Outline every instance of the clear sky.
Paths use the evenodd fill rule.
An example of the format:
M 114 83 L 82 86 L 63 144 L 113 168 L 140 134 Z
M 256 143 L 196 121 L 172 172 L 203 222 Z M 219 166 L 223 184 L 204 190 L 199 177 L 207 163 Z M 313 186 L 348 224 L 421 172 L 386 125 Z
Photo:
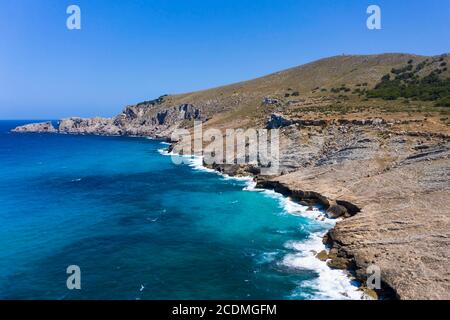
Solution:
M 0 119 L 54 119 L 70 116 L 111 116 L 118 113 L 125 105 L 157 97 L 162 94 L 187 92 L 249 79 L 332 55 L 344 54 L 365 54 L 389 52 L 403 52 L 427 55 L 435 55 L 450 51 L 450 0 L 308 0 L 48 0 L 0 0 Z M 378 4 L 382 11 L 382 30 L 368 30 L 366 26 L 366 9 L 371 4 Z M 81 7 L 81 30 L 68 30 L 66 26 L 66 9 L 71 3 Z

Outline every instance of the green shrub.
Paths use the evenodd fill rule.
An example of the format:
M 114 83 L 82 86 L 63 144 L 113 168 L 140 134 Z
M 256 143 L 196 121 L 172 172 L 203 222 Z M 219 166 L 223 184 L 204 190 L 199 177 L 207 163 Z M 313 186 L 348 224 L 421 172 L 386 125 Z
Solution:
M 439 69 L 434 70 L 428 75 L 420 79 L 416 72 L 422 68 L 425 62 L 420 63 L 422 64 L 417 65 L 415 71 L 412 71 L 412 64 L 399 69 L 392 69 L 392 73 L 396 74 L 395 79 L 391 79 L 390 75 L 386 75 L 382 77 L 380 82 L 371 90 L 366 93 L 366 98 L 380 98 L 386 100 L 394 100 L 401 97 L 417 101 L 440 101 L 440 105 L 445 105 L 447 100 L 445 98 L 450 97 L 450 78 L 442 79 L 438 76 L 443 71 Z
M 415 71 L 417 72 L 421 70 L 425 67 L 426 63 L 426 61 L 424 61 L 420 63 L 416 66 Z
M 440 99 L 436 102 L 436 106 L 441 107 L 450 107 L 450 97 L 445 97 Z

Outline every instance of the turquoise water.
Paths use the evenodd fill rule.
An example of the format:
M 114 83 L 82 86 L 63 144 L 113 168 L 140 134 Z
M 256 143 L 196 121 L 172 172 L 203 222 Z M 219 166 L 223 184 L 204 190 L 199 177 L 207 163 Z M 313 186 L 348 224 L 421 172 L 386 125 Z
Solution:
M 316 269 L 309 253 L 302 253 L 302 244 L 311 242 L 311 236 L 324 231 L 330 226 L 308 217 L 289 213 L 282 201 L 269 193 L 245 191 L 247 182 L 228 179 L 184 165 L 175 165 L 168 156 L 163 156 L 158 150 L 163 147 L 160 142 L 141 138 L 30 134 L 13 134 L 8 131 L 20 123 L 9 121 L 0 121 L 0 299 L 297 299 L 329 297 L 320 278 L 324 270 Z M 77 264 L 81 269 L 81 290 L 68 290 L 66 286 L 66 267 Z M 311 262 L 312 267 L 302 266 L 302 262 Z

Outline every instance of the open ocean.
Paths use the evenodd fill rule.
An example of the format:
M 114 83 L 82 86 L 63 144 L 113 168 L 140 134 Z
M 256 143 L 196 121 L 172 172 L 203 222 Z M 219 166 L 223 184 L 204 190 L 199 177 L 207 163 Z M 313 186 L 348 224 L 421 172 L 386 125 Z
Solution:
M 359 298 L 360 294 L 342 271 L 328 269 L 324 263 L 316 259 L 312 251 L 322 251 L 321 235 L 334 224 L 331 220 L 317 221 L 318 210 L 310 211 L 270 191 L 255 190 L 249 181 L 232 179 L 202 169 L 197 160 L 192 160 L 190 165 L 175 165 L 162 150 L 166 146 L 158 141 L 141 138 L 59 135 L 55 134 L 12 134 L 10 129 L 30 121 L 0 121 L 0 299 L 276 299 L 326 299 Z M 66 268 L 70 265 L 78 265 L 81 270 L 81 290 L 68 290 Z

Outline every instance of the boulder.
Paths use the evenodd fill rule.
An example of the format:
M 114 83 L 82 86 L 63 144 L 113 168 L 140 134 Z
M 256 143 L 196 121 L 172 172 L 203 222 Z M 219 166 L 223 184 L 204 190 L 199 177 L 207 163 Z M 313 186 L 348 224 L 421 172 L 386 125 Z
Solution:
M 326 250 L 322 250 L 322 251 L 316 254 L 316 258 L 317 258 L 322 261 L 326 261 L 328 258 L 328 254 Z
M 327 262 L 327 264 L 331 269 L 335 269 L 344 270 L 349 268 L 350 264 L 350 263 L 347 258 L 337 257 L 333 259 L 332 259 Z
M 280 103 L 280 101 L 278 99 L 269 97 L 264 97 L 263 102 L 261 102 L 265 105 L 274 105 Z
M 344 206 L 337 204 L 333 204 L 327 209 L 326 213 L 329 217 L 335 219 L 344 216 L 348 215 L 348 211 L 347 210 Z
M 279 114 L 275 114 L 275 113 L 271 115 L 269 120 L 267 123 L 266 128 L 269 129 L 276 129 L 289 126 L 293 124 L 294 123 L 292 120 L 285 117 Z

